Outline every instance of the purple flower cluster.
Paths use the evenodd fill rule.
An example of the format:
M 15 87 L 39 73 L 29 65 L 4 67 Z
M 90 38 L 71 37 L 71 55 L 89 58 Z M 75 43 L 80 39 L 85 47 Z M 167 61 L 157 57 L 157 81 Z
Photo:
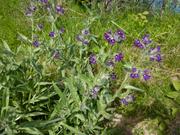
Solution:
M 122 61 L 122 60 L 124 56 L 122 53 L 117 53 L 119 54 L 116 54 L 114 58 L 115 60 L 115 62 L 119 62 Z
M 108 31 L 104 33 L 104 38 L 110 45 L 114 45 L 117 41 L 118 43 L 125 40 L 126 38 L 124 31 L 120 29 L 119 29 L 114 33 L 111 32 L 113 31 Z
M 134 67 L 133 67 L 131 71 L 130 76 L 132 79 L 140 78 L 141 74 L 143 78 L 145 81 L 146 81 L 150 79 L 151 78 L 150 71 L 146 69 L 142 71 Z
M 88 45 L 89 43 L 89 39 L 88 38 L 90 34 L 90 32 L 88 28 L 86 28 L 82 30 L 80 34 L 77 35 L 76 39 L 84 45 Z
M 149 34 L 145 34 L 142 39 L 143 40 L 136 39 L 134 42 L 134 46 L 139 48 L 142 49 L 146 48 L 146 45 L 150 44 L 152 41 L 150 38 L 150 35 Z
M 96 56 L 93 54 L 92 53 L 89 57 L 89 63 L 92 64 L 96 64 L 97 60 L 96 61 Z
M 120 100 L 121 104 L 126 105 L 127 105 L 135 100 L 135 97 L 133 95 L 129 95 L 125 97 Z
M 107 40 L 110 45 L 114 45 L 116 41 L 115 40 L 113 36 L 111 31 L 107 31 L 109 32 L 105 32 L 104 35 L 104 39 Z
M 36 41 L 32 41 L 34 42 L 32 43 L 34 47 L 39 47 L 40 44 L 39 41 L 35 40 Z
M 57 5 L 56 8 L 56 12 L 61 15 L 65 14 L 64 13 L 64 9 L 61 5 Z
M 137 68 L 133 67 L 131 72 L 130 77 L 134 79 L 135 78 L 139 78 L 139 70 L 138 72 Z
M 55 36 L 55 31 L 54 33 L 53 31 L 49 33 L 49 37 L 54 38 Z
M 151 48 L 149 51 L 150 59 L 151 61 L 155 61 L 160 62 L 162 59 L 160 52 L 160 46 L 155 47 L 157 48 Z
M 110 74 L 110 78 L 113 80 L 116 80 L 117 77 L 115 73 L 113 72 L 114 73 Z
M 48 3 L 48 0 L 40 0 L 40 2 L 45 3 L 45 4 Z
M 151 77 L 150 75 L 150 71 L 148 70 L 144 70 L 143 73 L 143 79 L 146 81 L 150 79 Z
M 95 86 L 91 91 L 90 94 L 94 100 L 95 99 L 96 99 L 98 95 L 98 93 L 100 89 L 100 87 L 99 86 Z
M 106 63 L 106 65 L 110 67 L 114 67 L 115 64 L 114 64 L 113 60 L 108 60 Z
M 34 5 L 30 5 L 26 10 L 25 15 L 29 17 L 31 17 L 36 10 L 36 7 Z
M 160 52 L 160 46 L 154 47 L 156 48 L 150 48 L 150 50 L 148 46 L 147 48 L 147 45 L 152 43 L 152 39 L 151 41 L 150 36 L 149 34 L 145 34 L 142 39 L 143 40 L 136 39 L 134 42 L 134 46 L 139 48 L 142 49 L 146 49 L 148 52 L 148 57 L 150 57 L 150 61 L 155 61 L 160 62 L 162 59 Z
M 114 56 L 114 60 L 112 60 L 112 59 L 107 61 L 106 64 L 106 65 L 110 67 L 114 67 L 115 63 L 115 62 L 119 62 L 123 60 L 124 56 L 122 53 L 119 53 Z

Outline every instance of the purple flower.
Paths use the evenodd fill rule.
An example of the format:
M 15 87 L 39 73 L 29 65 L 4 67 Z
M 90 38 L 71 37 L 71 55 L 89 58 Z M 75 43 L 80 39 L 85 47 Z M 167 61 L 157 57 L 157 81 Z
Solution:
M 89 40 L 85 39 L 84 39 L 82 43 L 85 45 L 88 45 L 89 44 Z
M 84 29 L 80 32 L 84 35 L 89 35 L 90 33 L 89 29 L 87 28 Z
M 113 36 L 112 37 L 112 32 L 110 30 L 109 32 L 105 32 L 104 35 L 104 39 L 108 41 L 109 44 L 114 45 L 116 41 L 115 40 Z
M 139 70 L 138 72 L 137 68 L 132 68 L 132 70 L 130 76 L 131 78 L 136 79 L 134 78 L 139 78 Z
M 83 41 L 84 37 L 82 35 L 78 34 L 76 37 L 77 40 L 81 42 Z
M 146 81 L 150 79 L 151 78 L 149 70 L 144 70 L 143 73 L 143 79 Z
M 90 93 L 93 99 L 96 99 L 98 95 L 99 90 L 100 90 L 99 86 L 95 86 L 91 91 L 91 93 Z
M 120 101 L 123 105 L 127 105 L 135 100 L 135 97 L 132 95 L 127 95 L 127 96 L 121 99 Z
M 49 36 L 53 38 L 54 36 L 55 38 L 55 32 L 51 32 L 50 31 Z
M 63 15 L 64 13 L 64 9 L 61 5 L 57 5 L 56 8 L 56 12 L 59 14 Z
M 159 53 L 161 48 L 160 47 L 160 46 L 155 47 L 157 48 L 150 48 L 149 53 L 152 54 Z
M 27 9 L 25 13 L 25 15 L 29 17 L 33 15 L 33 11 L 34 13 L 36 9 L 36 7 L 32 5 L 30 5 Z
M 134 42 L 134 46 L 139 48 L 141 49 L 145 48 L 144 47 L 140 40 L 138 39 L 137 38 Z
M 59 51 L 54 51 L 53 56 L 54 59 L 59 59 L 60 55 Z
M 39 30 L 42 30 L 43 28 L 43 24 L 38 24 L 37 26 Z
M 26 16 L 31 17 L 33 15 L 32 11 L 28 10 L 27 10 L 25 14 Z
M 63 26 L 59 31 L 60 34 L 63 34 L 65 32 L 65 28 Z
M 36 40 L 34 41 L 32 42 L 34 43 L 32 43 L 34 47 L 39 47 L 40 43 Z
M 116 80 L 117 77 L 115 73 L 113 72 L 114 73 L 110 74 L 110 76 L 112 80 Z
M 32 4 L 29 8 L 30 11 L 34 12 L 36 9 L 37 8 L 33 5 Z
M 157 62 L 161 62 L 162 58 L 160 54 L 157 54 L 156 56 L 156 60 Z
M 78 34 L 76 38 L 76 39 L 82 43 L 84 45 L 88 45 L 90 41 L 89 41 L 87 37 L 88 37 L 89 33 L 88 29 L 83 29 L 81 32 L 81 34 Z
M 147 34 L 143 36 L 145 37 L 142 38 L 142 42 L 146 45 L 150 44 L 152 41 L 148 38 L 150 38 L 150 35 Z
M 120 29 L 118 29 L 115 34 L 116 35 L 118 35 L 118 39 L 120 39 L 120 41 L 123 40 L 127 39 L 126 38 L 124 31 Z M 119 40 L 116 41 L 119 42 Z
M 107 63 L 107 66 L 112 67 L 114 67 L 114 62 L 112 60 L 108 60 L 110 61 L 107 61 L 106 65 Z
M 96 56 L 93 54 L 91 54 L 89 58 L 89 63 L 92 64 L 96 64 Z
M 150 57 L 150 61 L 154 61 L 161 62 L 162 58 L 160 52 L 160 46 L 155 47 L 157 48 L 151 48 L 149 52 Z
M 39 0 L 43 3 L 48 3 L 48 0 Z
M 128 105 L 128 101 L 127 103 L 126 99 L 123 98 L 120 100 L 121 104 L 126 105 Z
M 115 58 L 115 62 L 120 62 L 123 58 L 124 57 L 122 53 L 118 53 L 120 54 L 116 54 L 114 58 Z

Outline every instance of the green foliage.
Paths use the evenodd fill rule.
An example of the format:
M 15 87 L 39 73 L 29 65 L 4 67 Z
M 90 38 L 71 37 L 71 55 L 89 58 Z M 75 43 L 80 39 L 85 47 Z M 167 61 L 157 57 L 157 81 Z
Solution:
M 17 19 L 6 13 L 7 9 L 0 9 L 0 13 L 5 12 L 8 17 L 4 15 L 0 17 L 4 19 L 0 23 L 2 27 L 0 34 L 0 38 L 7 40 L 2 40 L 0 48 L 0 111 L 0 133 L 5 134 L 43 134 L 49 134 L 53 135 L 58 134 L 76 134 L 80 135 L 93 134 L 106 134 L 108 130 L 107 123 L 112 120 L 115 111 L 126 116 L 134 116 L 134 118 L 141 116 L 146 120 L 153 122 L 153 128 L 160 129 L 157 132 L 165 133 L 165 128 L 176 115 L 179 111 L 180 102 L 179 84 L 177 78 L 170 79 L 171 75 L 178 74 L 177 69 L 179 65 L 178 45 L 179 41 L 179 20 L 180 16 L 169 13 L 165 13 L 163 17 L 154 16 L 149 12 L 145 11 L 141 12 L 133 12 L 126 10 L 126 12 L 122 13 L 115 9 L 110 12 L 97 9 L 90 10 L 88 6 L 86 11 L 73 3 L 66 3 L 66 15 L 58 17 L 53 14 L 42 16 L 43 11 L 38 10 L 36 16 L 24 22 L 24 19 L 19 11 L 14 13 L 20 18 Z M 151 34 L 155 42 L 162 45 L 162 51 L 164 54 L 164 59 L 162 64 L 153 66 L 146 63 L 142 63 L 142 59 L 137 59 L 141 52 L 132 50 L 132 44 L 135 38 L 139 38 L 146 32 Z M 151 68 L 154 73 L 153 80 L 147 83 L 140 81 L 131 80 L 125 69 L 132 65 L 137 65 L 138 67 Z M 112 49 L 103 39 L 102 36 L 107 29 L 113 29 L 120 28 L 124 30 L 127 36 L 126 42 Z M 117 64 L 114 70 L 107 68 L 105 64 L 106 59 L 123 49 L 126 56 L 125 60 L 130 62 L 128 63 Z M 76 41 L 75 37 L 82 29 L 89 27 L 91 32 L 89 46 L 83 46 Z M 119 99 L 133 93 L 136 97 L 136 101 L 126 106 L 119 104 Z M 50 31 L 57 31 L 63 26 L 66 32 L 62 36 L 57 35 L 56 39 L 51 39 L 48 35 Z M 93 66 L 89 64 L 88 55 L 93 52 L 97 54 L 99 65 Z M 33 47 L 32 43 L 34 34 L 38 34 L 39 38 L 42 42 L 38 48 Z M 96 99 L 92 98 L 90 92 L 96 84 L 100 89 Z M 109 75 L 112 71 L 116 71 L 118 78 L 114 82 L 110 80 Z M 55 50 L 60 51 L 60 59 L 54 59 L 52 55 Z M 36 27 L 38 23 L 43 23 L 45 27 L 43 31 L 39 31 Z M 6 4 L 15 9 L 20 2 L 8 3 L 8 0 Z M 16 34 L 18 34 L 20 41 L 16 41 Z M 7 30 L 8 27 L 15 31 Z M 13 22 L 17 20 L 17 25 Z M 116 98 L 118 102 L 116 105 Z M 6 35 L 5 38 L 2 34 Z M 171 87 L 172 83 L 174 88 Z

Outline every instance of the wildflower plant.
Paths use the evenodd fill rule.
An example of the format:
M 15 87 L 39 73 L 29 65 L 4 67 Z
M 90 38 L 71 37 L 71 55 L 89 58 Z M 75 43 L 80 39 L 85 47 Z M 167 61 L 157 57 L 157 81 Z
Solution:
M 112 108 L 112 102 L 118 97 L 122 106 L 135 102 L 135 91 L 141 92 L 145 91 L 130 84 L 135 79 L 140 79 L 147 82 L 153 78 L 151 70 L 146 68 L 143 64 L 126 62 L 126 54 L 121 47 L 128 37 L 123 29 L 119 28 L 114 32 L 108 30 L 98 37 L 103 39 L 95 39 L 92 35 L 96 33 L 91 33 L 91 23 L 81 31 L 74 34 L 75 39 L 64 39 L 63 36 L 66 32 L 66 26 L 57 27 L 58 19 L 66 14 L 66 8 L 58 3 L 46 0 L 41 0 L 32 2 L 25 13 L 31 24 L 31 37 L 19 34 L 22 40 L 20 47 L 14 52 L 9 48 L 6 42 L 2 42 L 4 46 L 2 59 L 3 67 L 0 72 L 4 75 L 13 72 L 12 78 L 7 77 L 0 86 L 0 90 L 2 89 L 4 95 L 6 95 L 7 99 L 3 98 L 4 102 L 0 116 L 5 115 L 9 120 L 13 111 L 12 119 L 9 128 L 6 127 L 6 119 L 3 119 L 3 129 L 6 128 L 12 131 L 18 133 L 49 134 L 76 134 L 80 135 L 105 133 L 107 128 L 102 125 L 106 120 L 110 120 L 116 108 Z M 151 47 L 152 41 L 149 35 L 145 35 L 142 39 L 135 39 L 132 49 L 141 49 L 143 61 L 146 60 L 151 63 L 156 61 L 160 63 L 162 59 L 159 46 L 155 46 Z M 11 103 L 9 90 L 17 90 L 14 94 L 22 98 L 20 104 L 15 101 Z M 125 76 L 119 76 L 116 68 L 123 68 Z M 48 22 L 38 22 L 40 15 Z M 95 45 L 102 46 L 94 52 Z M 108 44 L 108 46 L 100 44 L 99 40 L 103 40 L 102 44 Z M 111 91 L 113 87 L 117 88 L 115 92 Z M 20 121 L 23 124 L 16 126 Z M 34 105 L 40 106 L 38 109 Z M 23 95 L 21 91 L 25 91 Z M 124 93 L 123 89 L 127 90 Z M 94 42 L 91 42 L 93 38 Z M 17 107 L 19 111 L 16 111 Z M 39 13 L 35 12 L 42 11 Z

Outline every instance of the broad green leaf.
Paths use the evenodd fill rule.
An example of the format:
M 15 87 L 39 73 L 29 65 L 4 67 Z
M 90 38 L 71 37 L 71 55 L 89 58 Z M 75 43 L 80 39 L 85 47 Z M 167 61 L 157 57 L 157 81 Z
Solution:
M 4 48 L 8 51 L 12 53 L 12 51 L 6 41 L 3 40 L 2 43 L 3 41 Z
M 180 93 L 175 91 L 171 91 L 171 92 L 166 93 L 166 97 L 167 96 L 171 98 L 176 99 L 179 95 Z
M 76 117 L 82 121 L 83 123 L 85 120 L 85 118 L 83 114 L 77 114 L 73 117 Z
M 22 39 L 31 43 L 32 42 L 29 38 L 22 34 L 18 32 L 19 35 L 21 39 Z
M 145 11 L 141 14 L 148 15 L 150 13 L 147 11 Z
M 24 128 L 29 127 L 30 127 L 34 128 L 32 127 L 37 128 L 43 128 L 48 125 L 53 124 L 57 122 L 59 122 L 63 119 L 61 118 L 57 118 L 52 120 L 47 121 L 37 120 L 26 122 L 20 124 L 21 129 L 22 128 L 26 127 Z
M 130 85 L 128 84 L 126 84 L 126 86 L 125 84 L 123 88 L 128 89 L 134 90 L 137 91 L 144 92 L 144 90 Z
M 36 128 L 24 127 L 19 129 L 22 130 L 26 133 L 33 135 L 45 135 Z
M 180 89 L 180 81 L 177 77 L 173 77 L 175 78 L 171 78 L 173 79 L 171 80 L 174 87 L 178 92 Z
M 65 106 L 66 102 L 66 96 L 57 86 L 53 81 L 53 85 L 54 89 L 61 99 L 61 103 L 62 101 Z
M 51 82 L 37 82 L 35 86 L 34 87 L 34 88 L 38 86 L 39 85 L 51 85 L 53 83 Z

